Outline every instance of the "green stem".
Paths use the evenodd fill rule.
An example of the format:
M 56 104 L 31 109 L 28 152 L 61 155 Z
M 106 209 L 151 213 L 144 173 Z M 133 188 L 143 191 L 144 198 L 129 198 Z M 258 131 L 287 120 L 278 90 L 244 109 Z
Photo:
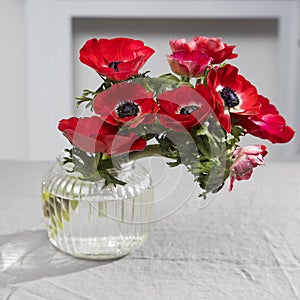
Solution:
M 131 152 L 129 154 L 129 159 L 130 161 L 145 157 L 156 156 L 162 156 L 161 149 L 159 145 L 157 144 L 153 145 L 147 145 L 145 149 L 141 151 L 137 151 Z M 105 168 L 108 169 L 113 167 L 112 160 L 109 158 L 107 159 L 100 160 L 100 165 Z
M 144 150 L 140 151 L 136 151 L 129 153 L 129 160 L 134 160 L 145 157 L 156 156 L 162 156 L 161 149 L 159 145 L 157 144 L 153 145 L 148 145 Z
M 190 78 L 189 77 L 181 76 L 181 81 L 183 82 L 190 83 Z

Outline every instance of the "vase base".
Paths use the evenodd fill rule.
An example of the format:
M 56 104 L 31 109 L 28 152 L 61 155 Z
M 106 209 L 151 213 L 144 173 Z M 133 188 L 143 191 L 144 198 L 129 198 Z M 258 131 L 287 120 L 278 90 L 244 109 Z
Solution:
M 134 250 L 138 248 L 146 241 L 147 237 L 146 235 L 142 236 L 133 236 L 119 237 L 121 236 L 111 237 L 113 236 L 98 238 L 83 238 L 65 237 L 61 238 L 57 237 L 54 239 L 49 236 L 49 239 L 54 246 L 58 249 L 67 254 L 71 255 L 75 257 L 93 260 L 110 260 L 119 258 L 125 256 Z

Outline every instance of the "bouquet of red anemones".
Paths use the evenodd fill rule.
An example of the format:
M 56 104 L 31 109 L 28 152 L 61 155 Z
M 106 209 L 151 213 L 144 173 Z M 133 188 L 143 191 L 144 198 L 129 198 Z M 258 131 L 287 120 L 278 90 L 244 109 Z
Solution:
M 100 39 L 95 38 L 87 41 L 80 51 L 80 61 L 92 68 L 98 73 L 101 84 L 96 91 L 84 90 L 81 97 L 77 98 L 77 105 L 86 104 L 86 108 L 90 108 L 95 115 L 89 117 L 64 119 L 59 122 L 58 128 L 74 147 L 68 151 L 63 163 L 72 163 L 72 170 L 80 172 L 85 180 L 105 179 L 105 184 L 126 184 L 110 172 L 111 168 L 125 161 L 150 156 L 159 155 L 169 159 L 167 163 L 171 168 L 183 164 L 192 173 L 203 191 L 200 195 L 204 196 L 210 192 L 216 192 L 222 188 L 226 179 L 230 176 L 230 191 L 235 180 L 249 179 L 255 166 L 264 165 L 264 157 L 267 153 L 266 146 L 258 144 L 239 148 L 240 137 L 248 134 L 277 143 L 285 143 L 291 140 L 294 134 L 293 128 L 287 126 L 284 119 L 268 99 L 258 94 L 257 89 L 243 75 L 239 74 L 238 68 L 224 61 L 235 58 L 237 54 L 233 53 L 235 46 L 224 44 L 221 39 L 198 36 L 187 42 L 183 39 L 169 41 L 172 53 L 166 57 L 173 72 L 153 78 L 148 75 L 149 72 L 139 73 L 141 68 L 155 51 L 141 41 L 128 38 Z

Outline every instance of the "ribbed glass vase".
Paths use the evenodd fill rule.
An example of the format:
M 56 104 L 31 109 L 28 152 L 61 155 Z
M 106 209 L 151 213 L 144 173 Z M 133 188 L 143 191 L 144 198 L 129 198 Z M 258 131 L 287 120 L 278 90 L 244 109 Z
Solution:
M 80 179 L 80 176 L 66 171 L 63 166 L 58 163 L 49 170 L 42 180 L 42 194 L 43 208 L 49 239 L 53 245 L 64 252 L 77 257 L 92 259 L 111 259 L 123 256 L 142 245 L 147 238 L 150 223 L 152 219 L 153 203 L 153 190 L 151 186 L 151 175 L 139 164 L 132 161 L 122 165 L 118 170 L 112 169 L 118 176 L 120 180 L 127 182 L 127 185 L 110 185 L 105 188 L 103 179 L 95 182 Z

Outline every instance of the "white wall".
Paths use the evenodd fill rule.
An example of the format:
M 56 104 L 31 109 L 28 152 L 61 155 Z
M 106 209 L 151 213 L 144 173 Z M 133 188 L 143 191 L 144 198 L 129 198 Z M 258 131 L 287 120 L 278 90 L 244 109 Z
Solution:
M 1 0 L 0 3 L 0 92 L 1 93 L 0 108 L 1 113 L 0 118 L 0 130 L 1 134 L 0 149 L 0 159 L 23 159 L 27 157 L 28 153 L 28 149 L 27 138 L 28 134 L 27 125 L 25 75 L 25 19 L 25 0 Z

